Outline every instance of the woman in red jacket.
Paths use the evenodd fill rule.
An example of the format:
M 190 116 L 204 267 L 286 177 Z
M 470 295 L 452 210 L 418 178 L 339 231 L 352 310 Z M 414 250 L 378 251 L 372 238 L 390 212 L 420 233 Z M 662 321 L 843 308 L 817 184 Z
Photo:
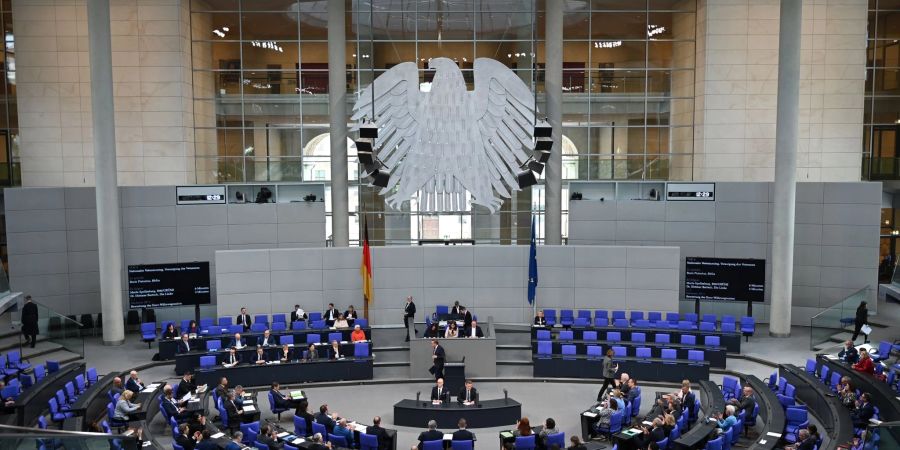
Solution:
M 860 358 L 858 362 L 852 366 L 853 369 L 864 373 L 873 374 L 874 372 L 874 364 L 867 351 L 863 349 L 860 352 Z

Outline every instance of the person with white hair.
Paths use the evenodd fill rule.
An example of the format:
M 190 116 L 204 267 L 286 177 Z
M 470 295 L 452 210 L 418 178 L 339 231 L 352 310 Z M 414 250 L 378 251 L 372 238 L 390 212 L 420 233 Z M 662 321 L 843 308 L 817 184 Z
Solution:
M 423 443 L 427 441 L 443 440 L 443 433 L 437 429 L 437 425 L 436 421 L 432 419 L 427 422 L 428 431 L 422 431 L 418 437 L 419 444 L 413 447 L 419 450 L 423 450 Z
M 243 434 L 241 431 L 235 431 L 232 435 L 232 441 L 225 446 L 225 450 L 240 450 L 244 448 L 242 444 Z
M 715 418 L 717 422 L 719 433 L 726 433 L 730 428 L 736 424 L 737 419 L 735 416 L 735 405 L 729 404 L 725 408 L 724 417 L 722 413 L 718 413 Z

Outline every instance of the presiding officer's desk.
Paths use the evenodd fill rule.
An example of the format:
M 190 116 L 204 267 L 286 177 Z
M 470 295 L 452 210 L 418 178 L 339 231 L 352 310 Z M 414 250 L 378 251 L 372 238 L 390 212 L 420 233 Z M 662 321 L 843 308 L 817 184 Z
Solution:
M 604 351 L 614 346 L 621 346 L 626 348 L 628 354 L 635 355 L 636 348 L 645 347 L 650 349 L 652 358 L 661 358 L 662 348 L 675 349 L 678 359 L 688 359 L 688 351 L 693 350 L 704 351 L 704 360 L 708 362 L 712 368 L 726 368 L 726 347 L 718 346 L 690 345 L 671 343 L 604 341 L 584 341 L 580 340 L 568 341 L 552 341 L 553 354 L 560 354 L 562 345 L 575 345 L 577 354 L 586 354 L 587 346 L 600 346 Z M 532 351 L 537 352 L 537 340 L 532 340 Z
M 429 377 L 429 370 L 432 366 L 432 353 L 431 340 L 436 339 L 445 350 L 445 362 L 460 361 L 465 357 L 465 369 L 467 377 L 497 377 L 497 368 L 496 335 L 493 324 L 493 317 L 488 317 L 486 321 L 479 322 L 479 326 L 482 330 L 485 337 L 481 338 L 415 338 L 410 341 L 410 374 L 411 378 Z
M 679 382 L 684 379 L 699 380 L 708 380 L 710 364 L 705 361 L 691 361 L 680 359 L 671 359 L 624 357 L 613 357 L 614 361 L 619 365 L 619 373 L 624 372 L 639 380 L 647 381 Z M 600 378 L 602 371 L 602 358 L 595 358 L 582 355 L 553 355 L 549 357 L 535 355 L 533 359 L 533 376 L 541 378 Z
M 654 342 L 657 333 L 670 334 L 670 341 L 674 343 L 680 343 L 682 334 L 696 336 L 697 344 L 703 344 L 705 336 L 718 336 L 720 340 L 720 345 L 726 348 L 727 352 L 740 354 L 742 334 L 738 332 L 707 331 L 674 329 L 646 328 L 635 327 L 623 328 L 609 327 L 573 327 L 569 328 L 573 333 L 575 340 L 583 340 L 583 331 L 597 331 L 597 340 L 607 340 L 606 332 L 620 332 L 622 341 L 632 341 L 631 333 L 636 332 L 645 333 L 647 342 Z M 566 328 L 556 327 L 532 326 L 532 339 L 537 339 L 537 330 L 550 330 L 553 335 Z
M 394 405 L 394 424 L 407 427 L 425 428 L 429 420 L 435 420 L 439 428 L 455 428 L 460 418 L 466 418 L 468 428 L 482 428 L 512 425 L 521 417 L 521 404 L 513 399 L 502 399 L 479 401 L 477 405 L 465 406 L 461 405 L 453 399 L 449 402 L 433 406 L 430 400 L 420 400 L 404 399 Z
M 323 339 L 327 337 L 329 333 L 341 333 L 343 341 L 350 341 L 350 335 L 354 329 L 350 328 L 334 329 L 329 328 L 321 329 L 308 329 L 288 330 L 270 333 L 270 337 L 274 337 L 280 343 L 280 336 L 291 335 L 294 339 L 295 346 L 306 345 L 307 334 L 319 334 Z M 201 335 L 189 340 L 190 350 L 206 350 L 206 341 L 215 340 L 220 340 L 224 349 L 233 339 L 234 333 L 229 334 Z M 159 360 L 168 360 L 175 359 L 178 349 L 180 338 L 172 339 L 164 339 L 160 337 L 158 341 Z M 255 347 L 263 338 L 264 333 L 240 332 L 241 336 L 247 345 Z M 367 340 L 371 340 L 371 327 L 360 328 L 365 333 Z
M 16 400 L 14 406 L 16 413 L 16 426 L 31 426 L 35 424 L 38 417 L 46 411 L 49 400 L 55 397 L 56 391 L 64 388 L 66 383 L 74 380 L 77 375 L 85 373 L 85 363 L 74 363 L 61 367 L 58 371 L 46 374 L 44 378 L 23 391 Z
M 201 356 L 215 356 L 217 364 L 222 364 L 228 359 L 230 352 L 227 348 L 216 351 L 201 350 L 178 354 L 175 358 L 175 373 L 180 376 L 189 370 L 193 371 L 200 368 Z M 252 363 L 255 359 L 257 352 L 257 347 L 247 345 L 236 351 L 239 363 Z M 280 360 L 283 353 L 282 346 L 269 346 L 264 348 L 264 354 L 267 361 L 273 361 Z M 295 345 L 290 348 L 292 360 L 300 360 L 309 345 Z M 318 359 L 328 359 L 330 355 L 331 344 L 316 345 Z M 353 356 L 355 347 L 353 342 L 344 342 L 339 345 L 341 353 L 346 356 Z M 371 351 L 371 342 L 369 342 Z
M 711 432 L 717 427 L 717 422 L 704 420 L 718 413 L 724 412 L 725 404 L 724 396 L 719 388 L 714 382 L 707 380 L 700 380 L 698 383 L 700 387 L 699 392 L 695 392 L 700 403 L 700 410 L 697 414 L 697 422 L 687 431 L 682 433 L 680 437 L 674 441 L 675 449 L 694 449 L 704 445 Z
M 900 421 L 900 401 L 897 400 L 897 393 L 888 384 L 877 379 L 872 375 L 853 370 L 851 366 L 842 362 L 828 358 L 826 355 L 821 354 L 817 356 L 817 372 L 821 374 L 821 367 L 824 366 L 830 370 L 850 377 L 852 387 L 863 392 L 869 392 L 872 397 L 872 403 L 878 407 L 880 420 L 887 422 L 891 422 Z
M 767 383 L 752 375 L 743 375 L 743 384 L 748 385 L 754 390 L 754 396 L 759 406 L 759 412 L 758 421 L 762 421 L 764 425 L 759 431 L 759 437 L 756 438 L 755 442 L 749 445 L 749 448 L 755 450 L 770 450 L 775 448 L 785 428 L 786 421 L 785 416 L 785 412 L 775 393 L 768 387 Z
M 794 365 L 786 364 L 779 366 L 779 374 L 785 378 L 787 382 L 796 387 L 795 397 L 806 405 L 811 414 L 816 417 L 824 430 L 823 435 L 827 435 L 827 439 L 823 444 L 822 449 L 829 448 L 835 448 L 840 444 L 849 443 L 853 437 L 853 423 L 848 409 L 844 407 L 832 390 L 813 375 L 808 374 L 805 370 Z
M 309 382 L 348 380 L 364 380 L 373 378 L 373 357 L 353 358 L 304 362 L 273 363 L 262 365 L 241 364 L 233 367 L 227 368 L 221 365 L 210 368 L 199 369 L 195 371 L 195 382 L 199 385 L 206 384 L 210 386 L 217 385 L 221 377 L 227 377 L 230 385 L 256 386 L 267 385 L 273 381 L 277 381 L 282 384 L 295 384 Z

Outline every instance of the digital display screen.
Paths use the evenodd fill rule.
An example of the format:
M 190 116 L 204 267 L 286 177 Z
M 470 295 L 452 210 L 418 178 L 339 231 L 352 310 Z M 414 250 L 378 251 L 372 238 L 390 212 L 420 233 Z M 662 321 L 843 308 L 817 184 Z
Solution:
M 145 265 L 129 265 L 128 270 L 128 282 L 129 304 L 130 309 L 151 308 L 204 304 L 211 303 L 210 288 L 209 261 Z
M 763 302 L 765 290 L 765 259 L 739 259 L 687 257 L 685 267 L 685 298 L 693 300 L 718 301 L 744 301 Z

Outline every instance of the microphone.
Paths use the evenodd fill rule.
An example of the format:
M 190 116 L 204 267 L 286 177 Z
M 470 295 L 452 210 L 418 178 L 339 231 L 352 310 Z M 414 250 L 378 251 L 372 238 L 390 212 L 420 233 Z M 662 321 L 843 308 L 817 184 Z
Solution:
M 504 388 L 503 390 L 504 396 L 504 400 L 507 401 L 508 401 L 508 393 L 507 389 Z
M 416 400 L 417 402 L 421 399 L 420 398 L 421 391 L 418 391 L 416 395 Z

